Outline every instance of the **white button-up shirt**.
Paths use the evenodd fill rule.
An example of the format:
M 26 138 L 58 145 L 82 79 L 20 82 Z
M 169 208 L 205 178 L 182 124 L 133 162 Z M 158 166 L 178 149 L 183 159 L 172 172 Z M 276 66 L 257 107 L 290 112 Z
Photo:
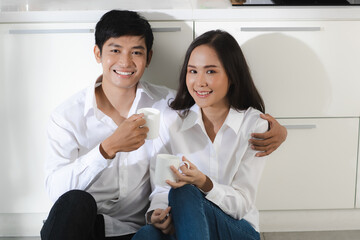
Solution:
M 256 151 L 252 150 L 248 141 L 251 137 L 251 133 L 255 132 L 259 133 L 267 131 L 268 127 L 268 122 L 260 118 L 261 112 L 252 108 L 242 111 L 230 110 L 226 119 L 212 143 L 206 132 L 202 118 L 201 110 L 196 104 L 191 108 L 187 117 L 183 119 L 174 111 L 168 108 L 164 113 L 162 128 L 160 133 L 161 137 L 154 142 L 154 146 L 160 153 L 170 153 L 179 156 L 184 156 L 193 163 L 201 171 L 211 179 L 213 183 L 213 189 L 206 194 L 206 198 L 218 206 L 227 214 L 236 219 L 245 219 L 259 232 L 259 215 L 255 205 L 255 201 L 258 184 L 266 161 L 266 157 L 255 157 Z M 164 209 L 167 205 L 167 191 L 170 189 L 153 185 L 154 190 L 150 197 L 151 203 L 149 211 L 158 208 Z M 154 156 L 151 163 L 151 178 L 153 178 L 156 161 Z
M 97 203 L 98 212 L 104 215 L 106 236 L 115 236 L 128 234 L 136 232 L 145 222 L 144 216 L 149 203 L 148 198 L 151 192 L 149 180 L 149 168 L 150 158 L 153 153 L 152 140 L 147 140 L 143 146 L 132 152 L 118 152 L 113 160 L 106 160 L 99 151 L 99 145 L 117 129 L 115 122 L 96 107 L 95 88 L 101 84 L 101 76 L 94 85 L 76 94 L 61 105 L 52 113 L 49 123 L 48 130 L 49 147 L 47 160 L 45 165 L 46 177 L 45 185 L 51 200 L 56 201 L 61 195 L 70 190 L 75 189 L 84 190 L 92 194 Z M 138 108 L 153 107 L 161 110 L 167 106 L 169 97 L 174 98 L 174 92 L 164 87 L 157 86 L 144 82 L 139 82 L 136 92 L 136 96 L 129 113 L 128 117 L 136 113 Z

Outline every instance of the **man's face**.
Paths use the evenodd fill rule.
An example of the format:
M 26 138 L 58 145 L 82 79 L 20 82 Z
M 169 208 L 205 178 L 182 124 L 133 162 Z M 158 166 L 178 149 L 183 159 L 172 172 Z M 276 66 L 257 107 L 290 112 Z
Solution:
M 129 89 L 135 87 L 141 78 L 150 61 L 152 52 L 150 52 L 148 57 L 145 41 L 145 39 L 140 36 L 123 36 L 116 38 L 111 38 L 106 41 L 103 46 L 102 53 L 100 53 L 100 49 L 96 45 L 94 51 L 97 62 L 102 64 L 103 72 L 103 83 L 110 84 L 116 87 Z

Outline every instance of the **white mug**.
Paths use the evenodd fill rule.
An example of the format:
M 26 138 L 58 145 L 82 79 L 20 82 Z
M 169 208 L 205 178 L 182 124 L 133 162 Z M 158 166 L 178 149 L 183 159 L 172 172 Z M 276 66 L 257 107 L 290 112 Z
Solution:
M 145 125 L 143 126 L 147 126 L 149 128 L 149 132 L 147 134 L 147 138 L 145 139 L 153 139 L 157 138 L 159 134 L 160 120 L 160 111 L 154 108 L 140 108 L 142 109 L 138 109 L 137 113 L 139 114 L 142 113 L 144 114 L 144 118 L 146 121 Z
M 156 185 L 163 186 L 167 186 L 166 180 L 169 180 L 175 183 L 177 179 L 175 174 L 174 174 L 170 168 L 170 166 L 174 166 L 175 168 L 179 170 L 183 163 L 188 167 L 186 168 L 190 168 L 190 164 L 189 163 L 185 161 L 183 162 L 180 157 L 174 155 L 168 154 L 158 154 L 156 158 L 155 170 L 154 183 Z

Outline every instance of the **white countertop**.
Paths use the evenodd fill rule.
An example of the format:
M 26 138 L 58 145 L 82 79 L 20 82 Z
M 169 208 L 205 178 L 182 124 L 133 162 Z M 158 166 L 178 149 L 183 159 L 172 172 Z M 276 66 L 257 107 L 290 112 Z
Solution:
M 252 20 L 309 20 L 343 20 L 347 19 L 360 20 L 360 6 L 314 6 L 310 7 L 288 6 L 241 6 L 233 7 L 229 0 L 100 0 L 2 0 L 0 3 L 0 23 L 42 22 L 97 22 L 102 15 L 109 10 L 114 9 L 125 9 L 138 11 L 149 20 L 154 21 L 189 20 Z

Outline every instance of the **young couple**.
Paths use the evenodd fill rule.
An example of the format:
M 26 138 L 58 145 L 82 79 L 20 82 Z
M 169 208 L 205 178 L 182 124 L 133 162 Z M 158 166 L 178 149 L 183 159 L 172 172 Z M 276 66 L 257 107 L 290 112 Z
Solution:
M 149 66 L 152 54 L 153 35 L 149 23 L 135 12 L 114 10 L 105 14 L 96 25 L 94 54 L 98 63 L 102 64 L 103 73 L 92 86 L 76 94 L 58 107 L 51 116 L 48 129 L 49 145 L 49 156 L 46 162 L 46 188 L 51 199 L 55 202 L 41 231 L 41 239 L 77 239 L 181 239 L 259 239 L 258 213 L 255 207 L 256 190 L 265 161 L 264 157 L 276 149 L 286 139 L 286 129 L 269 115 L 259 115 L 265 111 L 263 102 L 253 83 L 246 62 L 239 46 L 233 37 L 223 31 L 210 31 L 195 39 L 187 51 L 180 77 L 180 85 L 177 93 L 167 88 L 140 81 L 145 69 Z M 182 174 L 173 168 L 180 181 L 168 183 L 172 188 L 162 188 L 151 184 L 155 158 L 158 153 L 167 153 L 184 156 L 183 160 L 190 163 L 190 169 L 181 168 Z M 148 128 L 144 127 L 143 114 L 136 114 L 137 108 L 150 107 L 159 109 L 162 113 L 160 137 L 154 140 L 145 140 Z M 145 214 L 150 224 L 145 226 Z M 149 208 L 149 195 L 152 203 Z

